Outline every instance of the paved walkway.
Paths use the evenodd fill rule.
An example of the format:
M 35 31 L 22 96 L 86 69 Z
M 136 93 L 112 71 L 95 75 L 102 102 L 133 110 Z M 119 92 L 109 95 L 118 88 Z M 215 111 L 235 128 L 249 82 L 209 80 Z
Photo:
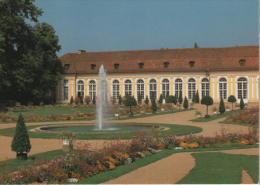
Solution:
M 186 175 L 188 174 L 191 169 L 195 166 L 195 162 L 190 153 L 183 153 L 181 154 L 174 154 L 157 162 L 138 169 L 117 179 L 106 183 L 119 184 L 125 183 L 130 184 L 150 184 L 157 183 L 161 184 L 163 183 L 172 184 L 177 182 Z M 248 126 L 236 125 L 220 124 L 217 122 L 225 120 L 225 118 L 215 120 L 208 122 L 192 122 L 188 120 L 195 119 L 195 110 L 182 112 L 171 114 L 159 115 L 150 117 L 131 119 L 133 120 L 118 120 L 112 122 L 119 123 L 129 122 L 142 123 L 158 123 L 186 125 L 201 127 L 204 130 L 196 135 L 213 136 L 217 133 L 220 134 L 223 127 L 229 132 L 234 133 L 232 132 L 248 133 Z M 30 138 L 32 148 L 29 155 L 50 151 L 62 148 L 61 140 L 55 139 L 50 139 Z M 16 153 L 11 151 L 11 147 L 12 137 L 0 136 L 0 162 L 8 158 L 16 158 Z M 27 123 L 26 126 L 33 125 L 77 123 L 92 123 L 96 121 L 75 121 L 69 122 Z M 98 149 L 103 147 L 104 140 L 90 140 L 86 142 L 93 144 L 93 149 Z M 244 154 L 255 155 L 259 155 L 258 149 L 248 149 L 243 151 Z M 201 110 L 204 116 L 206 112 L 206 107 L 199 104 L 195 104 L 196 110 Z M 16 124 L 0 124 L 0 129 L 15 127 Z M 252 103 L 248 106 L 258 106 L 258 103 Z M 217 106 L 219 105 L 210 106 L 209 111 L 213 106 Z M 129 182 L 131 178 L 134 182 Z M 134 174 L 133 178 L 129 177 Z M 240 153 L 242 150 L 236 152 Z M 231 153 L 236 151 L 232 150 Z M 155 169 L 157 170 L 150 170 Z

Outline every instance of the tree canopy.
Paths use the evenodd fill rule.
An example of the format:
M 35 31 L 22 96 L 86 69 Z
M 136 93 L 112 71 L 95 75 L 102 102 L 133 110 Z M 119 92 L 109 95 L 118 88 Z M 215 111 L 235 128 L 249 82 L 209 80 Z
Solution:
M 57 63 L 55 61 L 57 58 L 56 52 L 60 50 L 61 46 L 58 43 L 58 39 L 52 26 L 46 23 L 38 23 L 38 17 L 42 15 L 43 11 L 35 6 L 32 0 L 25 0 L 27 1 L 14 0 L 10 1 L 4 0 L 0 2 L 0 59 L 0 92 L 3 96 L 0 97 L 0 103 L 6 103 L 10 100 L 19 101 L 25 104 L 29 101 L 36 102 L 45 97 L 46 94 L 49 90 L 53 90 L 56 86 L 61 76 Z M 25 21 L 29 20 L 36 24 L 32 26 Z
M 207 107 L 207 116 L 208 114 L 208 106 L 213 104 L 213 99 L 209 96 L 203 96 L 202 100 L 201 98 L 201 103 L 202 105 L 206 105 Z

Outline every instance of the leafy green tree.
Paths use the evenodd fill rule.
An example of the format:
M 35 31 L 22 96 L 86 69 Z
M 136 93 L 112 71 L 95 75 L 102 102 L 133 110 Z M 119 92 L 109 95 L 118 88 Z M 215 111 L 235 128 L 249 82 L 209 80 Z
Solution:
M 178 102 L 181 104 L 183 101 L 182 95 L 182 91 L 179 92 Z
M 158 103 L 162 103 L 163 101 L 163 95 L 161 93 L 158 101 Z
M 122 98 L 120 94 L 119 97 L 118 103 L 121 105 L 122 103 Z
M 208 115 L 208 106 L 213 104 L 213 99 L 209 96 L 204 96 L 201 101 L 202 106 L 203 105 L 206 105 L 207 107 L 207 117 Z
M 170 103 L 171 105 L 171 110 L 173 110 L 172 107 L 172 102 L 173 104 L 175 99 L 174 96 L 171 95 L 167 97 L 166 102 L 166 103 Z
M 60 50 L 61 46 L 58 43 L 58 38 L 55 34 L 53 27 L 46 23 L 38 23 L 38 17 L 44 12 L 33 4 L 33 0 L 22 1 L 18 0 L 2 0 L 0 3 L 0 59 L 0 102 L 5 103 L 10 100 L 20 101 L 23 104 L 27 104 L 28 101 L 33 101 L 35 104 L 45 98 L 47 92 L 54 89 L 61 77 L 60 72 L 60 67 L 56 61 L 57 57 L 56 52 Z M 28 19 L 35 23 L 35 26 L 32 26 L 25 21 Z
M 31 146 L 29 137 L 28 133 L 23 116 L 20 114 L 17 121 L 15 133 L 12 142 L 11 147 L 12 151 L 14 151 L 18 154 L 26 152 L 27 153 L 29 153 Z
M 200 99 L 199 98 L 199 93 L 197 89 L 196 96 L 196 103 L 199 103 Z
M 232 112 L 233 110 L 233 103 L 237 101 L 237 100 L 234 95 L 230 95 L 228 98 L 228 102 L 232 103 Z
M 96 103 L 96 96 L 94 94 L 92 102 L 94 106 Z
M 136 99 L 132 96 L 127 96 L 125 102 L 125 106 L 129 106 L 130 108 L 130 113 L 128 114 L 133 115 L 131 108 L 132 106 L 136 106 L 137 104 Z
M 177 96 L 174 96 L 174 101 L 172 102 L 176 105 L 178 101 Z
M 169 96 L 169 94 L 168 90 L 165 98 L 166 100 Z
M 243 109 L 245 105 L 244 104 L 243 97 L 241 95 L 240 106 L 241 111 Z
M 142 104 L 142 100 L 140 92 L 138 94 L 138 104 L 141 105 Z
M 188 101 L 185 95 L 184 104 L 183 102 L 183 106 L 186 110 L 188 107 Z
M 219 106 L 219 110 L 220 114 L 224 113 L 226 111 L 225 108 L 224 102 L 222 98 L 221 99 Z
M 153 94 L 151 100 L 152 106 L 151 104 L 152 113 L 156 113 L 157 109 L 157 107 L 154 96 Z
M 148 96 L 147 95 L 145 100 L 146 101 L 144 101 L 147 106 L 149 102 Z

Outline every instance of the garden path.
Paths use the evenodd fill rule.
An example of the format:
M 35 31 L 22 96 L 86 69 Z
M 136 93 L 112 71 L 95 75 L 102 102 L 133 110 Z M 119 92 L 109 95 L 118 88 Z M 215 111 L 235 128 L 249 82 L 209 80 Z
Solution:
M 138 179 L 138 182 L 134 183 L 141 183 L 146 184 L 145 179 L 152 179 L 156 178 L 161 179 L 169 179 L 169 183 L 168 181 L 167 184 L 175 183 L 189 173 L 190 170 L 194 167 L 195 163 L 193 158 L 189 153 L 175 154 L 157 162 L 138 169 L 135 171 L 115 179 L 113 184 L 117 184 L 121 182 L 125 183 L 130 184 L 129 179 Z M 118 122 L 122 123 L 126 122 L 145 123 L 162 123 L 169 124 L 188 125 L 201 127 L 204 131 L 195 135 L 212 136 L 216 134 L 216 133 L 220 134 L 223 127 L 228 132 L 237 132 L 248 133 L 248 126 L 237 125 L 221 124 L 217 122 L 222 121 L 226 118 L 209 121 L 211 122 L 194 122 L 188 121 L 195 118 L 195 110 L 190 111 L 181 112 L 172 114 L 158 115 L 150 117 L 138 118 L 130 120 L 119 120 L 113 122 Z M 30 138 L 32 148 L 29 155 L 33 155 L 39 153 L 60 149 L 61 149 L 62 145 L 60 140 L 56 139 L 50 139 Z M 11 147 L 12 137 L 0 136 L 0 162 L 8 158 L 16 158 L 15 152 L 11 152 Z M 94 120 L 90 121 L 72 121 L 56 122 L 26 123 L 26 125 L 38 125 L 76 123 L 92 123 L 96 121 Z M 103 147 L 104 140 L 92 140 L 87 143 L 91 143 L 95 150 Z M 259 155 L 258 149 L 251 149 L 244 149 L 244 154 Z M 206 106 L 195 104 L 195 109 L 202 111 L 204 116 L 206 112 Z M 7 124 L 0 124 L 0 129 L 15 127 L 16 124 L 12 123 Z M 122 178 L 132 173 L 136 173 L 139 174 L 140 178 L 136 178 L 136 176 L 132 176 L 132 178 L 126 178 L 123 182 L 121 178 Z M 150 180 L 148 184 L 152 184 L 158 182 L 159 184 L 167 182 L 161 181 Z M 258 105 L 258 103 L 250 103 L 249 107 Z M 229 152 L 235 152 L 239 150 L 230 150 Z M 148 176 L 142 176 L 145 172 Z M 161 174 L 167 175 L 163 178 Z M 186 166 L 182 170 L 181 166 Z M 185 156 L 185 160 L 181 159 Z M 251 150 L 254 152 L 250 154 Z M 209 108 L 210 110 L 214 105 Z M 154 167 L 150 165 L 156 165 Z M 173 168 L 174 166 L 179 168 Z M 154 171 L 157 173 L 154 175 Z M 120 179 L 117 183 L 118 178 Z M 155 170 L 151 170 L 152 169 L 157 169 Z M 157 174 L 160 172 L 160 175 Z M 217 104 L 214 106 L 218 106 Z

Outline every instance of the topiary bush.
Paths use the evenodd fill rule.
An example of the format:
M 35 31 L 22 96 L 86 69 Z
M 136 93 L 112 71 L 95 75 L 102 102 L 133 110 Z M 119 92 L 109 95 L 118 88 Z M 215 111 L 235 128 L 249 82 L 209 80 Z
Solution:
M 119 96 L 119 99 L 118 102 L 120 106 L 122 103 L 122 99 L 120 94 Z
M 96 103 L 96 96 L 94 94 L 92 102 L 94 106 Z
M 197 89 L 196 96 L 196 100 L 195 98 L 197 104 L 198 102 L 199 104 L 199 94 Z
M 158 103 L 160 103 L 160 105 L 163 101 L 163 95 L 161 94 L 159 98 Z
M 132 117 L 133 114 L 131 110 L 131 106 L 136 106 L 137 104 L 136 99 L 132 96 L 127 96 L 125 102 L 125 106 L 129 106 L 130 108 L 129 116 L 130 114 Z
M 232 104 L 232 112 L 233 110 L 233 103 L 237 101 L 237 100 L 234 95 L 230 95 L 228 98 L 228 102 L 231 102 Z
M 226 111 L 223 99 L 221 97 L 221 100 L 219 106 L 219 110 L 220 114 L 224 113 Z
M 24 152 L 29 153 L 31 146 L 29 137 L 28 133 L 23 116 L 20 114 L 17 121 L 15 133 L 12 142 L 11 147 L 12 151 L 14 151 L 18 154 L 23 154 Z
M 146 101 L 144 101 L 147 106 L 149 102 L 148 96 L 147 95 L 145 100 Z
M 173 110 L 172 107 L 172 102 L 173 104 L 175 99 L 174 96 L 170 95 L 172 96 L 168 96 L 166 100 L 166 103 L 170 103 L 171 105 L 171 110 Z
M 207 115 L 204 116 L 207 118 L 211 117 L 208 115 L 208 106 L 213 104 L 213 99 L 209 96 L 204 96 L 201 101 L 202 106 L 203 105 L 206 105 L 207 107 Z
M 188 107 L 188 101 L 185 95 L 184 104 L 183 102 L 183 106 L 186 110 Z
M 178 102 L 181 104 L 183 101 L 182 95 L 182 91 L 179 92 Z M 176 103 L 177 103 L 177 102 L 176 101 Z
M 140 92 L 138 94 L 138 104 L 141 105 L 142 104 L 142 100 Z
M 244 107 L 245 106 L 243 101 L 243 97 L 241 95 L 240 106 L 241 111 Z
M 154 96 L 152 95 L 151 103 L 152 103 L 151 107 L 152 111 L 152 113 L 156 113 L 157 109 L 157 107 Z

